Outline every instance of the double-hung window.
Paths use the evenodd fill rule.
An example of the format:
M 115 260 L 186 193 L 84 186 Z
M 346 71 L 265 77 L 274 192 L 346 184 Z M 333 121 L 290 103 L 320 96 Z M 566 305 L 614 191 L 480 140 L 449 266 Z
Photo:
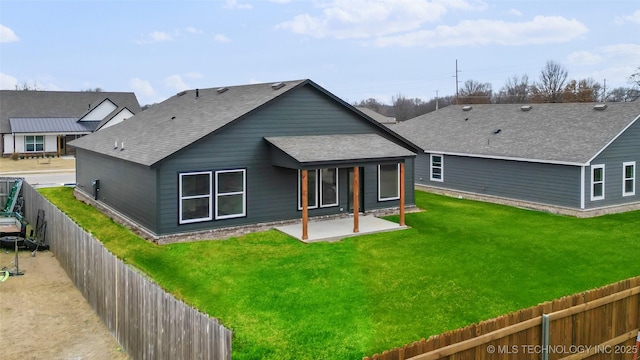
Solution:
M 25 136 L 25 152 L 43 152 L 44 150 L 44 136 L 40 135 L 36 135 L 34 136 Z
M 179 204 L 179 223 L 182 224 L 212 220 L 212 184 L 211 179 L 212 175 L 211 171 L 200 172 L 182 173 L 179 176 L 180 199 Z
M 308 193 L 307 198 L 308 209 L 314 209 L 320 207 L 325 207 L 338 206 L 338 168 L 323 168 L 321 169 L 313 169 L 307 171 L 307 189 Z M 302 210 L 302 180 L 301 171 L 298 171 L 298 209 Z
M 443 169 L 444 169 L 443 160 L 443 156 L 438 154 L 430 154 L 430 180 L 433 181 L 443 182 L 444 178 L 444 174 Z
M 245 169 L 239 170 L 232 170 L 216 171 L 215 192 L 215 209 L 216 207 L 215 220 L 242 217 L 246 215 L 246 184 Z
M 635 161 L 631 162 L 623 162 L 623 196 L 631 196 L 635 195 L 635 168 L 636 162 Z
M 395 200 L 400 198 L 399 193 L 400 176 L 399 165 L 398 163 L 394 164 L 384 164 L 378 165 L 378 200 L 381 201 Z
M 605 165 L 603 164 L 601 165 L 595 165 L 591 166 L 591 201 L 597 200 L 601 200 L 605 198 Z

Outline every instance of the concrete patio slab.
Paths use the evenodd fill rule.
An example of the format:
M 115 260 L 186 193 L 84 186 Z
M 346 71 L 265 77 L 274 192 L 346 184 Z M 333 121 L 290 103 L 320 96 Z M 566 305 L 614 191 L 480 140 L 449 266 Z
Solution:
M 325 220 L 309 221 L 308 226 L 308 240 L 302 240 L 302 223 L 276 227 L 275 229 L 306 243 L 324 241 L 336 241 L 348 237 L 374 233 L 400 230 L 408 228 L 407 226 L 400 226 L 399 224 L 370 215 L 359 215 L 359 233 L 353 233 L 353 217 Z

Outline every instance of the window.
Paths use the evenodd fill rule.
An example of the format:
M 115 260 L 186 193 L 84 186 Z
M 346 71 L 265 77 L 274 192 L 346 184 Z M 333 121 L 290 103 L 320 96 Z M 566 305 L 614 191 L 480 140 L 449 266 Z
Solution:
M 382 165 L 378 165 L 378 200 L 383 201 L 399 199 L 399 164 L 386 164 Z
M 307 171 L 308 209 L 314 209 L 320 207 L 325 207 L 338 206 L 338 168 L 324 168 L 322 169 L 313 169 Z M 301 172 L 299 169 L 298 174 L 298 209 L 302 210 L 302 183 Z
M 25 152 L 43 152 L 44 150 L 44 136 L 40 135 L 41 136 L 25 136 Z
M 636 162 L 623 162 L 623 196 L 631 196 L 635 195 L 635 168 Z
M 212 172 L 194 172 L 192 173 L 183 173 L 179 175 L 180 201 L 179 205 L 180 219 L 180 224 L 212 220 L 212 214 L 211 210 L 212 206 L 211 178 Z
M 224 219 L 242 217 L 246 215 L 246 188 L 245 169 L 240 170 L 234 170 L 216 171 L 216 188 L 215 195 L 216 219 Z
M 327 168 L 325 169 L 320 169 L 320 189 L 321 207 L 338 206 L 338 168 Z
M 603 165 L 593 165 L 591 168 L 591 200 L 602 200 L 605 196 L 604 192 L 605 166 Z
M 430 181 L 436 181 L 443 182 L 443 159 L 442 155 L 430 154 Z

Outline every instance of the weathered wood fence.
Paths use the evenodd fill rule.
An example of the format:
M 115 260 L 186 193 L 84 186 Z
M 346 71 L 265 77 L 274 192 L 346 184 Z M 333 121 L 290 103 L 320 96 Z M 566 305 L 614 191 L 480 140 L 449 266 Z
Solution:
M 469 326 L 425 339 L 363 359 L 367 360 L 379 360 L 492 359 L 570 360 L 585 359 L 632 359 L 640 324 L 640 277 L 636 277 L 604 287 L 565 297 Z
M 25 183 L 23 187 L 23 194 L 25 201 L 25 217 L 31 223 L 35 223 L 38 209 L 44 209 L 47 223 L 46 238 L 52 251 L 62 267 L 116 339 L 133 359 L 203 359 L 224 360 L 231 359 L 231 345 L 232 333 L 213 318 L 194 309 L 170 295 L 139 272 L 125 264 L 112 254 L 98 241 L 91 235 L 86 232 L 29 185 Z

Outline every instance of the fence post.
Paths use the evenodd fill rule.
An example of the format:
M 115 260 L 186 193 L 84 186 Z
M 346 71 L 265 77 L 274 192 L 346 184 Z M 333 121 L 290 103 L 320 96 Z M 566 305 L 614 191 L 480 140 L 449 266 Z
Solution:
M 548 314 L 542 314 L 542 336 L 541 341 L 542 343 L 541 360 L 548 360 L 549 356 L 549 332 L 550 318 Z

